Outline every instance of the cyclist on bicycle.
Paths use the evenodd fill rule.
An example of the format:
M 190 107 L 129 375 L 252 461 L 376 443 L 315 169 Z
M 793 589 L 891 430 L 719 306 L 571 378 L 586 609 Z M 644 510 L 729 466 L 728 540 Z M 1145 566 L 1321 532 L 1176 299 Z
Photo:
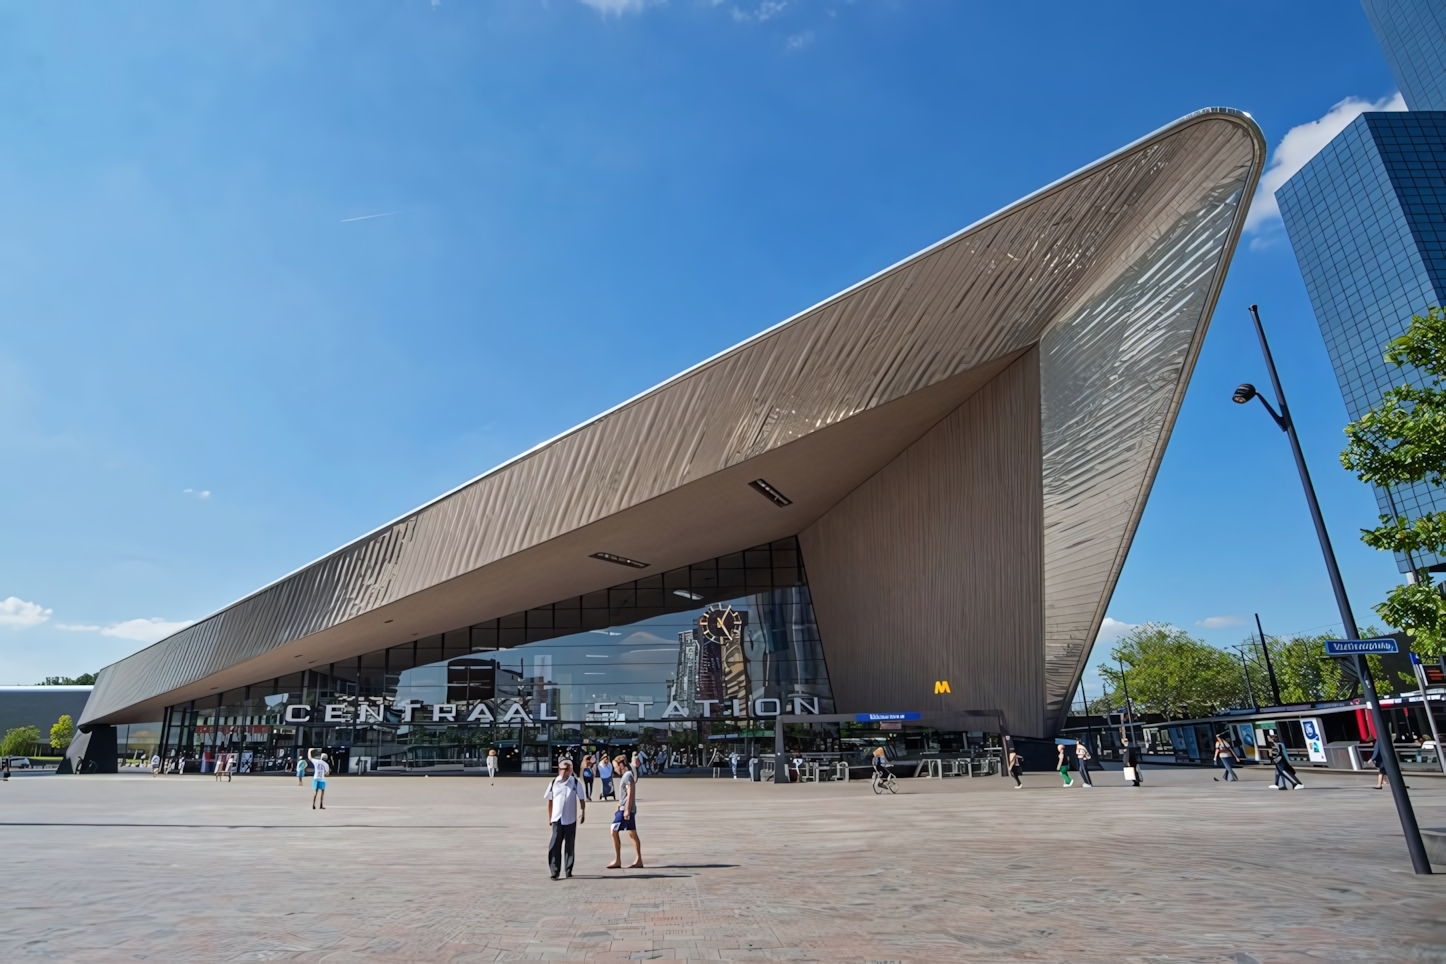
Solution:
M 879 784 L 887 782 L 892 776 L 892 762 L 887 758 L 883 747 L 878 747 L 873 750 L 872 763 L 872 775 L 871 782 L 876 789 Z

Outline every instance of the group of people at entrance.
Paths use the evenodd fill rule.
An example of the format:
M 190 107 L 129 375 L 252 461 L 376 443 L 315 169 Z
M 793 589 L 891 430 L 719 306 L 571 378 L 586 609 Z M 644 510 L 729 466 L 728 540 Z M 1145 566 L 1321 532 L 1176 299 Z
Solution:
M 627 832 L 635 851 L 635 859 L 629 868 L 644 867 L 636 821 L 638 774 L 636 760 L 631 767 L 626 756 L 619 754 L 610 761 L 604 758 L 596 764 L 591 756 L 584 758 L 585 791 L 574 774 L 572 761 L 564 756 L 558 763 L 558 773 L 544 793 L 551 833 L 548 850 L 549 873 L 552 879 L 572 876 L 575 859 L 576 835 L 578 826 L 585 822 L 586 804 L 590 799 L 594 768 L 603 782 L 604 800 L 612 796 L 612 781 L 616 777 L 618 796 L 614 797 L 618 805 L 611 824 L 614 859 L 606 866 L 609 870 L 623 867 L 621 835 Z

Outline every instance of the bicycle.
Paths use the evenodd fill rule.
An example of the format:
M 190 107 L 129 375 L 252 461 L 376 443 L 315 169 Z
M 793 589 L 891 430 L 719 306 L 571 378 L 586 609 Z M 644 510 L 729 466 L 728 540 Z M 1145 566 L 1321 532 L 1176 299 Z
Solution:
M 875 773 L 872 780 L 873 791 L 877 794 L 882 794 L 886 789 L 892 794 L 897 794 L 897 782 L 894 774 L 891 769 L 887 769 L 880 773 Z

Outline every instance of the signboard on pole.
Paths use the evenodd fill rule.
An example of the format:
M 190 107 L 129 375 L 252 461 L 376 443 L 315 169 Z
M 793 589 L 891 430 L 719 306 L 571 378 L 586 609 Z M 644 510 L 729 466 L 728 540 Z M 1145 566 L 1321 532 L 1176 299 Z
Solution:
M 1356 640 L 1326 640 L 1324 643 L 1326 655 L 1334 657 L 1373 654 L 1394 654 L 1400 652 L 1396 639 L 1388 637 Z
M 864 713 L 856 714 L 855 719 L 859 723 L 880 722 L 916 721 L 921 719 L 921 714 L 917 712 L 902 712 L 898 713 Z
M 1327 763 L 1328 759 L 1325 749 L 1325 745 L 1322 722 L 1319 718 L 1302 718 L 1300 722 L 1308 753 L 1309 761 L 1313 763 Z

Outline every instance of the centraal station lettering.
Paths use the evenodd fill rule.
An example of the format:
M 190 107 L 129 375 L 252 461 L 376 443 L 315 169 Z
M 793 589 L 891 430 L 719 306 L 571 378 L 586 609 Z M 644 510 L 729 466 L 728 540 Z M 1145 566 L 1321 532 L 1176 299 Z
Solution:
M 560 720 L 546 703 L 538 704 L 530 713 L 521 700 L 512 700 L 505 708 L 489 702 L 478 702 L 464 716 L 465 707 L 448 703 L 431 704 L 411 700 L 388 703 L 381 700 L 360 700 L 347 703 L 327 703 L 315 708 L 308 704 L 286 704 L 282 720 L 287 724 L 318 724 L 347 725 L 397 723 L 401 724 L 508 723 L 533 724 Z M 680 701 L 669 701 L 657 720 L 702 720 L 768 718 L 782 716 L 784 700 L 773 698 L 758 698 L 749 701 L 711 699 L 691 701 L 700 710 L 690 714 Z M 650 700 L 600 701 L 593 704 L 588 715 L 621 722 L 649 720 L 648 709 L 657 703 Z M 819 714 L 819 698 L 796 695 L 786 699 L 793 714 Z M 618 707 L 636 707 L 636 715 L 631 717 Z M 397 711 L 400 719 L 388 719 L 387 708 Z M 313 717 L 314 708 L 322 710 L 320 717 Z

